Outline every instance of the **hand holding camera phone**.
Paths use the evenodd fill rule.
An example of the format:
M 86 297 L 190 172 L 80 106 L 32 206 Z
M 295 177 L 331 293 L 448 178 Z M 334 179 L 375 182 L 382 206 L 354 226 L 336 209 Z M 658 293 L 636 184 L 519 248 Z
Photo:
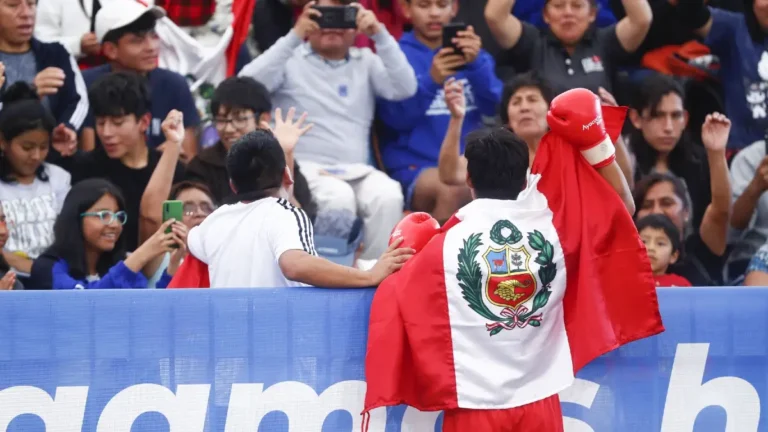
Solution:
M 443 31 L 443 48 L 452 48 L 455 53 L 464 57 L 466 64 L 470 64 L 474 62 L 479 55 L 482 48 L 482 42 L 479 36 L 475 33 L 474 28 L 463 23 L 452 23 L 444 26 Z
M 358 10 L 356 7 L 348 5 L 340 6 L 321 6 L 313 5 L 310 7 L 321 14 L 311 14 L 312 19 L 317 22 L 320 29 L 357 29 L 357 18 Z
M 183 202 L 176 200 L 168 200 L 163 202 L 163 214 L 162 219 L 163 223 L 171 219 L 173 219 L 181 223 L 183 219 Z M 170 233 L 172 229 L 170 225 L 165 231 L 166 233 Z M 174 248 L 178 248 L 177 244 Z

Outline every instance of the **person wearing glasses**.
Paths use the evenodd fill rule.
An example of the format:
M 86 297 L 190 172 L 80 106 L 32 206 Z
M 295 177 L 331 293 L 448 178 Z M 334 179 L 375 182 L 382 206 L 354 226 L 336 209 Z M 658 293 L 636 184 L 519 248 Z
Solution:
M 211 99 L 210 108 L 219 140 L 216 144 L 203 150 L 187 165 L 185 170 L 186 180 L 202 183 L 209 187 L 215 202 L 222 203 L 234 196 L 225 164 L 227 154 L 233 143 L 246 134 L 269 124 L 273 120 L 271 115 L 272 105 L 268 90 L 263 84 L 249 77 L 230 77 L 218 85 Z M 295 183 L 291 200 L 292 204 L 305 210 L 313 221 L 316 213 L 315 205 L 312 198 L 307 181 L 301 172 L 298 164 L 294 161 L 293 174 Z
M 201 183 L 184 181 L 171 186 L 169 200 L 178 200 L 183 202 L 183 225 L 188 229 L 198 226 L 216 209 L 211 192 L 208 187 Z M 145 274 L 150 275 L 147 288 L 162 288 L 164 275 L 174 276 L 180 262 L 171 262 L 175 255 L 170 252 L 156 258 L 145 266 Z M 155 183 L 153 177 L 144 195 L 149 199 L 141 203 L 154 210 L 161 209 L 162 203 L 160 199 L 153 200 L 152 195 L 161 196 L 154 193 L 159 191 L 162 195 L 162 186 Z M 143 232 L 156 229 L 162 225 L 162 215 L 160 211 L 142 212 L 147 215 L 150 220 L 145 219 L 140 222 L 140 230 Z M 182 234 L 182 239 L 186 244 L 186 230 Z M 181 250 L 177 256 L 183 258 L 185 250 Z M 155 231 L 149 231 L 149 236 L 153 235 Z M 167 281 L 163 284 L 167 286 Z
M 151 98 L 146 78 L 131 72 L 115 72 L 101 77 L 89 89 L 91 108 L 96 120 L 96 131 L 102 145 L 91 152 L 79 151 L 70 157 L 63 158 L 64 166 L 72 175 L 72 184 L 91 178 L 104 178 L 116 185 L 122 193 L 125 200 L 128 221 L 124 228 L 126 251 L 134 251 L 141 243 L 139 235 L 140 204 L 144 191 L 160 160 L 162 153 L 148 146 L 147 130 L 156 127 L 151 124 Z M 180 123 L 183 130 L 184 114 L 178 110 L 171 110 L 159 128 L 165 139 L 164 152 L 176 151 L 183 146 L 184 134 L 179 134 L 176 127 L 172 128 L 173 135 L 169 135 L 169 125 Z M 170 170 L 176 182 L 184 179 L 184 166 L 178 162 Z
M 251 78 L 241 77 L 232 77 L 222 82 L 214 91 L 210 104 L 210 110 L 219 139 L 217 143 L 203 150 L 187 164 L 186 175 L 187 180 L 203 183 L 209 187 L 216 202 L 222 202 L 233 194 L 229 184 L 229 180 L 225 165 L 226 156 L 233 143 L 242 136 L 257 129 L 262 122 L 270 122 L 272 106 L 268 92 L 265 86 Z
M 162 224 L 152 236 L 128 256 L 125 250 L 123 228 L 128 219 L 124 200 L 119 189 L 107 180 L 96 178 L 77 183 L 66 197 L 62 210 L 54 226 L 54 244 L 33 263 L 29 289 L 101 289 L 146 288 L 148 284 L 146 264 L 167 253 L 171 253 L 170 267 L 177 267 L 183 258 L 184 248 L 178 246 L 183 245 L 187 230 L 181 221 L 170 220 Z M 156 285 L 163 288 L 172 278 L 166 273 Z

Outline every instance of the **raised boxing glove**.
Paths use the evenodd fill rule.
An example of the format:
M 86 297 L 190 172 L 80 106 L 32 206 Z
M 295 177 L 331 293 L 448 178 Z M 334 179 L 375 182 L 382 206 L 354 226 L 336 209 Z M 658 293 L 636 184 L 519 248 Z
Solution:
M 551 130 L 576 147 L 587 161 L 595 168 L 605 167 L 615 161 L 615 147 L 606 131 L 599 97 L 587 89 L 577 88 L 562 93 L 552 100 L 547 116 L 547 121 Z
M 440 225 L 437 220 L 427 213 L 423 212 L 416 212 L 408 215 L 401 220 L 394 228 L 390 236 L 389 245 L 403 237 L 403 242 L 398 246 L 412 248 L 417 253 L 426 246 L 430 239 L 440 232 Z

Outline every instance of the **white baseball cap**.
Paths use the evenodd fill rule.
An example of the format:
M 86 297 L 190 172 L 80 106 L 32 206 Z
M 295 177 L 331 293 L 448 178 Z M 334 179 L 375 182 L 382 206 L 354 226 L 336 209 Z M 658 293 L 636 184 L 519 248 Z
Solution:
M 166 13 L 161 7 L 155 6 L 148 6 L 139 0 L 110 0 L 103 6 L 99 10 L 96 15 L 95 24 L 95 30 L 96 36 L 99 42 L 103 42 L 104 36 L 110 31 L 121 28 L 130 24 L 137 20 L 145 14 L 149 13 L 158 19 L 165 17 Z

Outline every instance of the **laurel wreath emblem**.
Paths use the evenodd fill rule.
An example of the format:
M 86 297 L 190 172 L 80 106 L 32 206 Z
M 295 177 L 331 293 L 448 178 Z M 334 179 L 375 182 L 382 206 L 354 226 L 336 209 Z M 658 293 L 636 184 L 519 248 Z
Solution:
M 554 247 L 537 229 L 527 234 L 528 245 L 534 250 L 539 252 L 534 262 L 540 265 L 538 272 L 541 288 L 534 297 L 531 310 L 515 316 L 501 316 L 493 313 L 483 301 L 483 278 L 480 266 L 477 261 L 480 247 L 483 246 L 480 233 L 474 233 L 464 240 L 458 255 L 458 269 L 457 278 L 464 298 L 471 309 L 486 319 L 503 325 L 487 325 L 489 336 L 493 336 L 505 329 L 512 329 L 517 322 L 525 322 L 534 327 L 539 327 L 541 323 L 541 316 L 535 316 L 536 312 L 546 305 L 551 294 L 551 283 L 555 278 L 557 271 L 556 266 L 553 261 L 554 255 Z M 506 219 L 495 223 L 490 232 L 490 240 L 500 245 L 512 245 L 522 240 L 523 236 L 514 224 Z M 504 228 L 509 230 L 510 234 L 505 236 L 501 233 Z

